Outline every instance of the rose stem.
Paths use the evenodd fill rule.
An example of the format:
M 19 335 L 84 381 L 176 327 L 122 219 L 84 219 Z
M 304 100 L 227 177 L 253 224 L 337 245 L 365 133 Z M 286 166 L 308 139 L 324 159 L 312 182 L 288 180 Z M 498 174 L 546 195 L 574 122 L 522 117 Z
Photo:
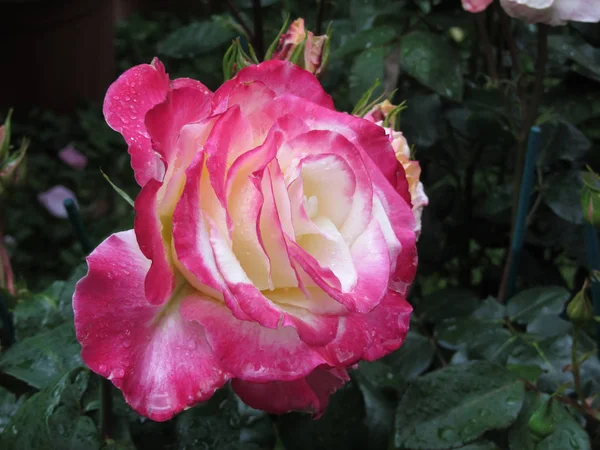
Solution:
M 99 375 L 100 385 L 100 431 L 102 439 L 109 439 L 111 436 L 113 419 L 112 394 L 112 387 L 109 380 Z M 91 253 L 92 247 L 91 242 L 85 231 L 80 213 L 77 207 L 72 199 L 65 199 L 64 206 L 68 214 L 69 219 L 73 227 L 74 232 L 84 252 L 87 254 Z
M 598 238 L 596 229 L 592 224 L 586 223 L 585 226 L 585 238 L 588 267 L 590 271 L 596 271 L 600 270 L 600 256 Z M 600 284 L 595 276 L 590 276 L 591 282 L 591 290 L 594 309 L 594 313 L 596 316 L 600 316 Z M 598 357 L 600 360 L 600 323 L 596 325 L 596 337 L 598 353 Z
M 524 238 L 527 226 L 526 221 L 534 178 L 537 155 L 540 143 L 540 135 L 541 131 L 539 127 L 533 126 L 529 135 L 529 139 L 526 153 L 525 164 L 522 172 L 523 178 L 520 184 L 520 192 L 518 198 L 518 205 L 516 219 L 511 244 L 508 255 L 498 296 L 500 302 L 513 295 L 516 285 L 516 280 L 519 267 L 521 251 L 523 246 Z

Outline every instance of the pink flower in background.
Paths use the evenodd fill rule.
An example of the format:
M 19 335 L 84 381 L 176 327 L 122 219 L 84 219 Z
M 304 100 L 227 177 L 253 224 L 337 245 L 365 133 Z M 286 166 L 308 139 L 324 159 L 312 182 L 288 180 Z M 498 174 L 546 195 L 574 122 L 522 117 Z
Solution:
M 485 10 L 494 0 L 462 0 L 462 5 L 465 10 L 472 13 L 477 13 Z
M 63 203 L 67 199 L 72 199 L 77 204 L 76 196 L 72 191 L 61 185 L 53 187 L 47 191 L 38 194 L 38 200 L 46 209 L 54 217 L 66 219 L 68 216 Z
M 68 165 L 72 168 L 76 170 L 83 170 L 87 165 L 88 161 L 87 157 L 77 150 L 75 149 L 73 145 L 69 144 L 59 152 L 59 158 Z
M 279 43 L 271 58 L 277 60 L 290 60 L 299 45 L 303 45 L 301 57 L 297 64 L 315 75 L 319 75 L 323 68 L 324 64 L 323 57 L 328 35 L 316 36 L 310 31 L 305 30 L 304 19 L 300 18 L 290 24 L 287 32 L 281 35 Z
M 213 93 L 192 79 L 169 80 L 162 64 L 156 58 L 152 64 L 130 68 L 109 88 L 103 108 L 108 124 L 127 140 L 135 176 L 142 189 L 135 202 L 135 229 L 111 235 L 88 256 L 88 274 L 78 283 L 73 300 L 76 330 L 85 363 L 94 371 L 110 379 L 136 411 L 154 420 L 167 420 L 180 411 L 208 398 L 228 381 L 246 404 L 276 414 L 298 409 L 321 415 L 331 394 L 349 379 L 346 370 L 360 361 L 378 359 L 400 347 L 406 336 L 411 309 L 405 298 L 416 271 L 415 220 L 411 207 L 407 176 L 382 126 L 338 111 L 313 75 L 286 61 L 268 61 L 242 70 Z
M 566 24 L 568 21 L 589 22 L 596 22 L 600 21 L 600 1 L 596 0 L 500 0 L 501 5 L 509 16 L 531 23 L 545 23 L 553 26 Z
M 420 181 L 421 168 L 418 162 L 411 159 L 410 148 L 402 132 L 396 131 L 391 127 L 383 127 L 384 123 L 385 118 L 396 108 L 388 99 L 374 106 L 364 117 L 364 118 L 384 128 L 391 142 L 397 159 L 403 166 L 408 184 L 408 190 L 410 194 L 410 200 L 415 218 L 415 231 L 418 237 L 421 232 L 421 218 L 424 207 L 428 205 L 428 198 L 425 193 L 423 185 Z

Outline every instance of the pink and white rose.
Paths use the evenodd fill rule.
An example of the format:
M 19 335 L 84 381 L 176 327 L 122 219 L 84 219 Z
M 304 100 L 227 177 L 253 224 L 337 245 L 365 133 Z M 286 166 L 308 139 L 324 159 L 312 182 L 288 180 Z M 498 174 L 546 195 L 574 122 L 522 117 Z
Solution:
M 531 23 L 544 23 L 555 26 L 558 25 L 563 25 L 570 21 L 587 22 L 596 22 L 600 21 L 600 3 L 596 0 L 500 0 L 501 5 L 509 16 Z
M 151 63 L 130 68 L 109 88 L 103 108 L 108 124 L 126 139 L 140 193 L 135 202 L 135 229 L 111 235 L 88 256 L 88 274 L 78 283 L 73 300 L 77 336 L 82 346 L 82 357 L 92 370 L 110 379 L 136 411 L 156 421 L 167 420 L 180 411 L 207 399 L 230 379 L 235 392 L 249 405 L 275 414 L 299 409 L 320 415 L 327 406 L 329 395 L 349 380 L 346 370 L 362 360 L 376 360 L 400 347 L 407 333 L 411 308 L 405 299 L 416 270 L 415 224 L 407 176 L 384 129 L 369 121 L 336 111 L 332 101 L 312 74 L 286 61 L 269 61 L 244 69 L 213 93 L 192 79 L 170 79 L 157 59 Z

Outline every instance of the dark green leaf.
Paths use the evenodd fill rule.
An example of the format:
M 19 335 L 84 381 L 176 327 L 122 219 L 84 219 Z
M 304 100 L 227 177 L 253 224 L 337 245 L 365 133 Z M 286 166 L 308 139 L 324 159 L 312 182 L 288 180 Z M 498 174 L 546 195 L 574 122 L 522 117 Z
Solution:
M 506 306 L 500 303 L 493 297 L 489 297 L 484 299 L 480 306 L 473 312 L 472 317 L 479 320 L 503 320 L 507 313 Z
M 353 103 L 357 102 L 361 97 L 373 84 L 376 79 L 383 83 L 385 75 L 385 64 L 386 48 L 380 47 L 369 49 L 357 54 L 350 70 L 349 81 L 351 94 L 350 96 Z M 375 98 L 383 92 L 383 87 L 380 85 L 374 92 L 372 98 Z
M 194 22 L 189 25 L 178 29 L 166 37 L 163 41 L 158 44 L 158 52 L 167 56 L 175 58 L 190 58 L 198 56 L 204 53 L 210 52 L 225 44 L 230 42 L 237 34 L 235 30 L 225 25 L 224 21 L 214 20 L 205 20 L 207 21 Z
M 528 392 L 516 422 L 509 428 L 509 440 L 510 450 L 587 450 L 591 449 L 589 438 L 587 434 L 563 405 L 556 401 L 552 402 L 552 415 L 555 421 L 556 429 L 552 434 L 536 444 L 532 439 L 528 423 L 530 418 L 533 413 L 548 397 L 547 395 L 540 396 L 533 392 Z
M 515 296 L 508 300 L 507 307 L 509 317 L 511 321 L 523 324 L 526 324 L 532 321 L 542 314 L 557 315 L 561 313 L 570 295 L 568 291 L 561 287 L 551 286 L 549 287 L 537 287 L 520 292 Z
M 387 26 L 383 26 L 365 30 L 349 36 L 337 50 L 331 55 L 335 58 L 342 58 L 352 53 L 384 45 L 392 41 L 396 36 L 396 31 L 393 27 Z
M 483 442 L 478 442 L 467 445 L 463 447 L 461 447 L 457 450 L 497 450 L 498 448 L 494 443 L 487 441 L 481 441 Z
M 418 148 L 427 148 L 431 147 L 439 141 L 444 135 L 444 129 L 439 125 L 443 123 L 442 110 L 442 105 L 439 95 L 435 94 L 429 95 L 415 95 L 407 99 L 407 109 L 401 116 L 400 127 L 411 145 L 415 145 Z
M 463 82 L 460 58 L 452 46 L 442 38 L 432 33 L 421 31 L 415 31 L 404 36 L 401 45 L 401 54 L 402 66 L 405 71 L 424 85 L 432 89 L 439 94 L 452 100 L 461 101 L 463 94 Z
M 368 429 L 368 446 L 369 450 L 388 450 L 393 431 L 396 405 L 396 401 L 383 393 L 368 382 L 360 382 L 359 386 L 362 393 L 365 405 L 366 415 L 366 422 Z
M 455 448 L 472 442 L 488 430 L 506 427 L 516 419 L 522 404 L 524 395 L 524 387 L 517 377 L 501 367 L 481 361 L 447 367 L 417 379 L 405 393 L 399 404 L 396 417 L 395 446 L 400 449 L 442 449 Z
M 397 350 L 385 357 L 384 361 L 392 368 L 394 376 L 398 376 L 405 380 L 411 380 L 415 378 L 425 371 L 431 364 L 435 353 L 433 345 L 427 338 L 415 331 L 410 330 L 407 335 L 405 341 L 401 347 Z
M 532 320 L 527 326 L 527 332 L 533 335 L 544 337 L 563 336 L 571 332 L 572 327 L 572 323 L 562 319 L 559 315 L 551 314 L 541 314 Z
M 514 373 L 521 378 L 525 379 L 533 383 L 535 383 L 539 377 L 544 371 L 540 367 L 536 365 L 527 365 L 511 364 L 507 364 L 506 368 L 510 371 Z
M 31 450 L 59 449 L 70 450 L 92 450 L 100 448 L 98 432 L 93 422 L 89 417 L 82 415 L 80 399 L 87 386 L 89 375 L 87 371 L 78 369 L 64 375 L 61 379 L 32 396 L 17 412 L 12 418 L 3 437 L 3 449 L 8 450 L 26 449 Z
M 53 329 L 25 339 L 9 348 L 0 358 L 0 371 L 4 372 L 29 384 L 38 389 L 51 385 L 59 376 L 72 369 L 83 366 L 80 354 L 81 348 L 75 337 L 73 323 L 66 323 Z
M 25 399 L 25 396 L 18 399 L 14 396 L 16 395 L 0 386 L 0 436 L 4 430 L 9 422 L 11 418 L 17 411 Z
M 406 379 L 401 375 L 395 372 L 395 370 L 389 365 L 380 360 L 371 362 L 363 361 L 360 363 L 357 371 L 353 372 L 359 380 L 366 381 L 375 388 L 385 388 L 387 387 L 402 390 L 406 387 L 407 383 Z
M 176 428 L 178 448 L 200 448 L 208 450 L 252 450 L 271 449 L 274 442 L 273 428 L 268 415 L 263 411 L 257 411 L 245 405 L 229 389 L 222 389 L 211 400 L 183 413 L 178 417 Z
M 579 200 L 581 193 L 582 183 L 579 170 L 571 170 L 567 171 L 555 172 L 544 179 L 544 183 L 542 195 L 545 202 L 552 210 L 556 215 L 565 220 L 575 224 L 579 224 L 583 223 L 583 216 Z
M 549 47 L 554 51 L 582 66 L 596 76 L 600 76 L 600 49 L 595 48 L 578 37 L 565 35 L 554 35 L 549 37 Z
M 417 311 L 419 318 L 425 322 L 436 323 L 444 319 L 466 317 L 473 313 L 478 307 L 480 303 L 478 296 L 470 290 L 461 288 L 447 288 L 426 296 L 419 304 Z
M 336 448 L 347 450 L 361 450 L 368 447 L 365 441 L 367 434 L 365 419 L 365 405 L 360 391 L 354 382 L 350 382 L 331 397 L 329 405 L 323 416 L 319 420 L 315 420 L 307 414 L 293 413 L 281 416 L 278 421 L 279 435 L 287 450 L 330 450 Z
M 587 153 L 591 146 L 591 142 L 586 137 L 583 133 L 570 123 L 562 121 L 554 121 L 545 123 L 541 127 L 542 132 L 539 156 L 537 162 L 538 166 L 544 166 L 560 160 L 571 161 L 576 161 L 581 159 Z

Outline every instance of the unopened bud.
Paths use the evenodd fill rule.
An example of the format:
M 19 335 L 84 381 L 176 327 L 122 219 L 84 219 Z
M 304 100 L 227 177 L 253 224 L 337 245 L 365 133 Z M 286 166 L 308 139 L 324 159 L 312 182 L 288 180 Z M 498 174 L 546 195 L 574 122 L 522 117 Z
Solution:
M 594 320 L 594 313 L 593 306 L 586 293 L 587 286 L 584 286 L 568 304 L 566 311 L 568 317 L 573 323 L 584 322 Z
M 551 435 L 555 431 L 556 427 L 555 419 L 552 413 L 552 396 L 548 400 L 543 402 L 540 406 L 531 416 L 528 422 L 528 426 L 532 437 L 535 442 L 538 442 Z

